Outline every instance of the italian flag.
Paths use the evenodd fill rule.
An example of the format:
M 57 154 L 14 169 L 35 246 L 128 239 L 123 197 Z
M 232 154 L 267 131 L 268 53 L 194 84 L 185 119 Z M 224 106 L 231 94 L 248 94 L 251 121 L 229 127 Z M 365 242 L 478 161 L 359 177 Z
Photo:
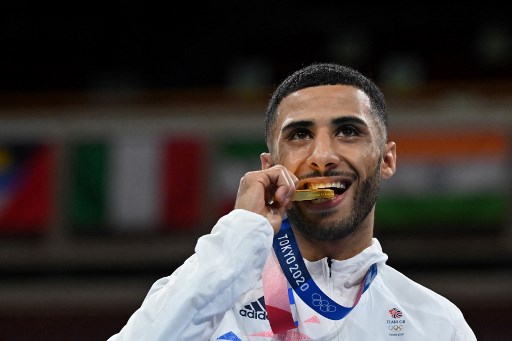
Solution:
M 69 166 L 68 173 L 67 214 L 68 224 L 77 232 L 104 232 L 108 231 L 116 233 L 172 231 L 187 231 L 200 225 L 204 213 L 202 206 L 205 196 L 205 149 L 203 140 L 183 137 L 123 136 L 119 136 L 108 140 L 85 139 L 71 143 L 68 154 Z

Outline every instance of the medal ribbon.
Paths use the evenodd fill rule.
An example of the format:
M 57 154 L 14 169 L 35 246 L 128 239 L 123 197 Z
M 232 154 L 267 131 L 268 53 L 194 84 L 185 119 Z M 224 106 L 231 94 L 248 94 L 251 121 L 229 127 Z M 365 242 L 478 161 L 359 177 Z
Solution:
M 284 333 L 288 330 L 296 328 L 297 324 L 293 317 L 291 306 L 294 302 L 292 289 L 288 287 L 287 279 L 285 277 L 282 272 L 279 264 L 274 253 L 271 253 L 268 258 L 263 271 L 262 277 L 265 305 L 269 322 L 271 326 L 272 331 L 276 334 Z
M 313 280 L 306 267 L 297 244 L 288 219 L 284 219 L 280 231 L 275 235 L 273 245 L 274 251 L 282 270 L 290 286 L 303 301 L 320 315 L 332 320 L 339 320 L 345 317 L 358 303 L 362 294 L 367 290 L 377 273 L 377 264 L 371 265 L 360 285 L 354 304 L 350 307 L 345 307 L 335 302 L 322 291 Z M 271 317 L 269 314 L 269 321 Z

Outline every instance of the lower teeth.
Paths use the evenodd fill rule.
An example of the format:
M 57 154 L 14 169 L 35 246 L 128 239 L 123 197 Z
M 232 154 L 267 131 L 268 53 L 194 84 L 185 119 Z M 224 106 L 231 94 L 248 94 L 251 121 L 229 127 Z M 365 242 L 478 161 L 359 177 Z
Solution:
M 331 199 L 314 199 L 316 200 L 311 200 L 310 202 L 315 204 L 324 202 L 329 200 Z

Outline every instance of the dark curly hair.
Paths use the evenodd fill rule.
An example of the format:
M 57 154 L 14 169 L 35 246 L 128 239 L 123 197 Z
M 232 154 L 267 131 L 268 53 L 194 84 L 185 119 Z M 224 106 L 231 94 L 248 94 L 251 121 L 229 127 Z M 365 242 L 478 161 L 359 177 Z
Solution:
M 304 88 L 326 85 L 348 85 L 356 87 L 366 93 L 370 99 L 372 114 L 377 118 L 377 122 L 381 125 L 383 141 L 387 138 L 388 121 L 386 105 L 384 96 L 376 84 L 371 80 L 354 69 L 347 66 L 331 63 L 315 63 L 298 70 L 286 78 L 275 90 L 270 100 L 266 111 L 265 122 L 265 139 L 270 149 L 269 139 L 271 130 L 276 120 L 277 110 L 278 106 L 285 97 L 294 92 Z

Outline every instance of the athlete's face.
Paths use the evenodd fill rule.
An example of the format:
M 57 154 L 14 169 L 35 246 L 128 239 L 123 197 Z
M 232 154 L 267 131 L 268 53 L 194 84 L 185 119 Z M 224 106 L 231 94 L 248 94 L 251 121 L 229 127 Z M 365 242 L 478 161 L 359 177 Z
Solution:
M 351 86 L 328 85 L 302 89 L 289 95 L 280 104 L 275 124 L 272 130 L 273 145 L 271 154 L 262 154 L 263 169 L 276 164 L 284 165 L 300 179 L 298 189 L 323 187 L 334 188 L 335 198 L 296 202 L 287 213 L 292 224 L 305 235 L 318 240 L 329 240 L 341 238 L 349 234 L 364 224 L 373 224 L 373 214 L 379 188 L 380 179 L 391 177 L 395 169 L 395 150 L 394 143 L 384 144 L 381 128 L 370 110 L 370 100 L 364 92 Z

